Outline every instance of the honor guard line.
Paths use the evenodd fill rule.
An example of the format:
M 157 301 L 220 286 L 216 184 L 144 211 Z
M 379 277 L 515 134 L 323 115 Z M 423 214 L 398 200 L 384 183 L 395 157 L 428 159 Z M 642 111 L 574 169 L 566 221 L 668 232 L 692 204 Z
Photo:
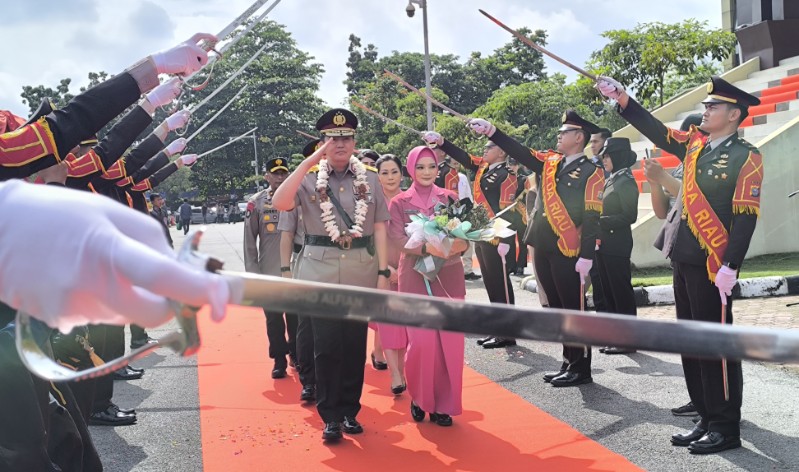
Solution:
M 243 287 L 243 297 L 240 305 L 258 307 L 321 318 L 396 324 L 411 327 L 580 345 L 609 345 L 632 349 L 684 354 L 704 358 L 746 360 L 785 363 L 799 363 L 799 331 L 688 321 L 665 321 L 643 320 L 627 316 L 560 309 L 519 307 L 511 305 L 477 303 L 371 289 L 238 272 L 220 271 L 223 275 L 241 280 Z M 184 356 L 195 354 L 200 345 L 196 316 L 198 309 L 173 302 L 180 329 L 165 336 L 156 343 L 137 349 L 125 356 L 91 369 L 76 372 L 52 361 L 41 347 L 52 330 L 37 320 L 18 312 L 16 322 L 18 351 L 27 368 L 46 381 L 71 381 L 92 378 L 123 367 L 133 360 L 147 356 L 159 347 L 167 347 Z M 197 251 L 202 230 L 197 230 L 184 243 L 179 253 L 179 260 L 199 270 L 220 268 L 222 263 Z

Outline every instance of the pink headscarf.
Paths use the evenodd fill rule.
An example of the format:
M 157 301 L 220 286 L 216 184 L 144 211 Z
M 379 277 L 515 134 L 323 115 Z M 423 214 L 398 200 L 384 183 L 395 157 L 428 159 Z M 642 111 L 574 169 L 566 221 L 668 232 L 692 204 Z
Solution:
M 432 157 L 438 165 L 438 158 L 436 154 L 433 150 L 426 146 L 417 146 L 410 151 L 407 157 L 406 166 L 408 173 L 411 178 L 415 178 L 415 167 L 418 160 L 423 157 Z
M 415 180 L 416 165 L 419 159 L 425 157 L 432 157 L 438 165 L 438 158 L 435 152 L 427 146 L 417 146 L 410 151 L 407 157 L 406 166 L 409 175 L 414 179 L 412 185 L 406 192 L 411 194 L 411 203 L 419 208 L 423 208 L 428 209 L 433 207 L 437 200 L 434 198 L 446 191 L 434 185 L 428 187 L 424 187 L 417 184 Z

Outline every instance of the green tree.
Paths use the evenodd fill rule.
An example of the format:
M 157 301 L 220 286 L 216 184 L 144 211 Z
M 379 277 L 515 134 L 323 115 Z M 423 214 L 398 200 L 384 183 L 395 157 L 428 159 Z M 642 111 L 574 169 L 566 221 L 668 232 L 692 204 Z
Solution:
M 669 98 L 669 81 L 682 76 L 692 76 L 709 62 L 716 64 L 733 53 L 736 40 L 734 34 L 725 31 L 710 29 L 706 21 L 702 22 L 688 18 L 681 23 L 669 24 L 658 22 L 640 24 L 630 30 L 609 30 L 601 35 L 610 41 L 603 49 L 592 53 L 590 67 L 598 72 L 612 76 L 623 84 L 635 90 L 637 96 L 642 103 L 649 106 L 662 105 Z
M 47 87 L 43 85 L 32 86 L 28 85 L 24 85 L 21 95 L 23 103 L 29 106 L 29 114 L 33 114 L 44 99 L 48 98 L 52 100 L 56 106 L 61 107 L 68 103 L 74 96 L 69 90 L 72 78 L 65 78 L 60 80 L 59 84 L 55 88 Z
M 191 142 L 186 152 L 204 152 L 222 144 L 256 126 L 256 145 L 260 167 L 271 156 L 289 157 L 299 152 L 307 141 L 294 130 L 307 130 L 323 112 L 321 100 L 316 96 L 323 69 L 310 55 L 298 49 L 295 41 L 282 25 L 270 21 L 257 25 L 249 35 L 234 46 L 216 66 L 209 86 L 204 90 L 187 94 L 183 104 L 190 106 L 205 97 L 244 63 L 265 43 L 271 44 L 260 56 L 226 88 L 193 115 L 189 130 L 191 132 L 209 119 L 246 84 L 250 84 L 239 99 Z M 209 198 L 235 193 L 240 195 L 253 191 L 257 182 L 251 163 L 254 159 L 253 139 L 243 139 L 218 151 L 203 157 L 192 168 L 191 181 L 202 197 Z M 205 79 L 204 73 L 195 80 L 199 82 Z

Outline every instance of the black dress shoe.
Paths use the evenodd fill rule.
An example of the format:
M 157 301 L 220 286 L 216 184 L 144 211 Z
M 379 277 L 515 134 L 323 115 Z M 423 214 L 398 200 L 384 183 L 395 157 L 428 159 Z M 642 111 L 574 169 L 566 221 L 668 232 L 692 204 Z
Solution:
M 552 381 L 552 379 L 553 379 L 562 375 L 567 371 L 564 370 L 560 370 L 562 371 L 551 372 L 545 373 L 543 376 L 543 380 L 548 383 Z
M 394 395 L 399 395 L 403 393 L 406 389 L 406 384 L 402 384 L 402 385 L 394 387 L 392 385 L 391 390 Z
M 482 345 L 494 339 L 493 336 L 489 336 L 487 337 L 481 338 L 477 340 L 477 344 L 480 345 Z
M 633 349 L 622 348 L 616 347 L 606 347 L 602 352 L 605 354 L 609 355 L 622 354 L 627 354 L 634 353 L 637 351 Z
M 693 454 L 708 454 L 720 452 L 725 450 L 738 448 L 741 447 L 741 441 L 739 436 L 726 436 L 721 433 L 713 431 L 714 432 L 709 432 L 699 439 L 690 443 L 688 447 L 689 452 Z
M 357 420 L 355 417 L 349 417 L 345 416 L 344 420 L 341 424 L 343 431 L 348 434 L 359 434 L 364 432 L 363 428 L 361 424 Z
M 697 440 L 703 437 L 708 431 L 696 425 L 691 431 L 684 433 L 677 433 L 672 435 L 671 440 L 672 445 L 676 446 L 683 447 L 689 446 L 692 442 Z
M 325 427 L 323 431 L 322 437 L 324 441 L 328 441 L 332 442 L 339 441 L 342 437 L 342 433 L 341 424 L 338 422 L 330 422 L 325 424 Z
M 425 417 L 425 412 L 418 406 L 412 401 L 410 407 L 411 414 L 414 421 L 419 422 L 423 421 Z
M 125 367 L 114 372 L 113 377 L 114 380 L 134 380 L 142 378 L 144 372 L 136 372 Z
M 117 405 L 112 403 L 109 407 L 115 410 L 115 411 L 123 413 L 123 414 L 136 416 L 136 412 L 135 409 L 131 408 L 122 408 Z
M 148 336 L 144 338 L 136 339 L 131 339 L 130 346 L 131 349 L 137 349 L 142 347 L 148 344 L 153 344 L 158 341 Z
M 371 355 L 371 359 L 373 367 L 376 370 L 387 370 L 388 366 L 386 362 L 377 361 L 375 356 L 373 352 Z
M 593 380 L 590 374 L 586 374 L 574 372 L 567 372 L 557 377 L 553 378 L 550 382 L 553 387 L 566 387 L 575 386 L 583 384 L 592 383 Z
M 447 426 L 452 426 L 453 422 L 451 416 L 446 414 L 436 413 L 430 413 L 430 420 L 440 426 L 449 427 Z
M 127 368 L 128 370 L 139 373 L 139 372 L 143 374 L 146 371 L 142 368 L 136 368 L 132 366 L 128 365 Z
M 316 390 L 314 384 L 304 385 L 301 392 L 300 399 L 303 402 L 312 402 L 316 400 Z
M 610 347 L 606 346 L 603 346 L 605 347 L 601 347 L 597 350 L 601 353 L 603 353 Z
M 482 347 L 486 349 L 491 349 L 507 347 L 516 345 L 515 339 L 509 338 L 495 338 L 482 344 Z
M 92 413 L 89 418 L 89 425 L 102 426 L 122 426 L 134 424 L 136 421 L 136 416 L 123 413 L 109 406 L 106 410 L 100 412 Z
M 480 280 L 482 277 L 483 276 L 474 273 L 474 271 L 464 275 L 465 280 L 472 281 Z
M 276 365 L 271 372 L 271 378 L 274 379 L 281 379 L 286 377 L 286 367 L 284 366 L 280 366 Z
M 697 416 L 698 412 L 692 402 L 688 402 L 688 403 L 682 406 L 670 409 L 671 413 L 675 416 Z

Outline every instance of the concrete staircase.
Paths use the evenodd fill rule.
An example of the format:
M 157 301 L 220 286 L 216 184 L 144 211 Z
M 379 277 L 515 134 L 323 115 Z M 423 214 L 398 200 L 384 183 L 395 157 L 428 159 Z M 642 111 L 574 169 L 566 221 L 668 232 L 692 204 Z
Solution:
M 742 137 L 759 148 L 764 157 L 765 169 L 761 214 L 761 219 L 750 247 L 749 256 L 772 253 L 799 251 L 799 237 L 794 236 L 799 228 L 799 201 L 787 200 L 787 193 L 799 188 L 799 164 L 795 161 L 799 150 L 799 56 L 780 61 L 780 66 L 765 70 L 759 70 L 759 63 L 756 59 L 726 73 L 723 77 L 745 91 L 761 97 L 764 102 L 774 103 L 773 107 L 765 106 L 757 112 L 763 114 L 750 116 L 738 131 Z M 633 229 L 635 245 L 633 252 L 633 263 L 640 267 L 663 265 L 667 263 L 661 254 L 650 245 L 662 225 L 652 211 L 647 182 L 642 182 L 639 203 L 639 218 Z M 654 112 L 667 126 L 678 128 L 685 117 L 693 113 L 702 113 L 704 108 L 700 101 L 706 96 L 704 85 Z M 650 156 L 659 156 L 663 152 L 635 130 L 626 127 L 613 135 L 631 138 L 633 149 L 641 160 L 649 149 Z M 640 161 L 634 168 L 640 167 Z

